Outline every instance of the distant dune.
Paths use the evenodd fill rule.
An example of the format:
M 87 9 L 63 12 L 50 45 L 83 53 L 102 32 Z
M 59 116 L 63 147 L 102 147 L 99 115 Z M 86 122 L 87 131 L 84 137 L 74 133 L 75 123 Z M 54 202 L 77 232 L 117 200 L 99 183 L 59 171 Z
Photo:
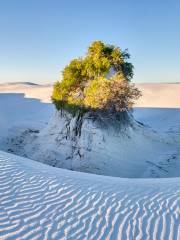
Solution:
M 31 86 L 36 85 L 40 85 L 35 83 L 29 82 L 6 82 L 8 83 L 4 83 L 0 84 L 1 85 L 10 85 L 8 86 L 13 85 L 30 85 Z
M 180 108 L 180 84 L 178 83 L 143 83 L 141 84 L 136 84 L 138 88 L 142 91 L 143 96 L 137 101 L 136 106 L 137 107 L 150 107 L 169 108 Z
M 43 102 L 49 103 L 50 102 L 51 102 L 52 84 L 49 84 L 41 85 L 29 82 L 18 82 L 14 83 L 8 83 L 0 84 L 0 93 L 24 93 L 26 98 L 34 98 L 39 99 Z
M 158 108 L 156 107 L 163 108 L 180 108 L 180 84 L 178 83 L 138 83 L 137 86 L 142 92 L 142 97 L 136 102 L 135 107 L 153 107 Z M 53 84 L 49 84 L 41 85 L 29 82 L 18 82 L 14 83 L 10 83 L 0 84 L 0 92 L 7 93 L 24 93 L 26 97 L 36 98 L 39 99 L 44 102 L 50 102 L 52 91 Z

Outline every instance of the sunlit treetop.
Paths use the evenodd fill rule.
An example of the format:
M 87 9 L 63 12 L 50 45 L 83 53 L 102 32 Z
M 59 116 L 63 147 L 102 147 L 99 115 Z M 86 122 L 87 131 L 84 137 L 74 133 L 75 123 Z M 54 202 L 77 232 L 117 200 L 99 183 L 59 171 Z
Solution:
M 115 84 L 114 83 L 118 81 L 120 85 L 125 84 L 130 87 L 129 82 L 133 76 L 133 66 L 128 60 L 130 56 L 127 50 L 123 51 L 122 52 L 120 48 L 113 45 L 105 44 L 100 41 L 95 41 L 90 45 L 84 58 L 73 59 L 64 69 L 62 73 L 62 81 L 55 83 L 53 92 L 52 99 L 58 109 L 62 108 L 66 109 L 71 106 L 74 109 L 110 109 L 114 108 L 116 110 L 115 106 L 113 102 L 115 99 L 115 95 L 112 100 L 112 96 L 113 88 L 115 88 Z M 119 90 L 121 90 L 121 96 L 122 94 L 122 87 L 119 85 Z M 118 93 L 118 89 L 116 89 L 116 95 Z M 127 98 L 128 100 L 128 92 L 126 92 Z M 116 88 L 118 88 L 118 85 L 116 83 Z M 99 100 L 97 96 L 101 96 Z M 129 106 L 124 107 L 128 108 Z

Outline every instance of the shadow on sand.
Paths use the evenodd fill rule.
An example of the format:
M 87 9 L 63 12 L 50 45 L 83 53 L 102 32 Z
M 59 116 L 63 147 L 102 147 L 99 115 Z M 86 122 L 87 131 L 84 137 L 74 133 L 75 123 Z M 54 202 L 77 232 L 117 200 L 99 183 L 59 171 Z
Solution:
M 25 98 L 25 94 L 21 93 L 0 93 L 0 138 L 7 135 L 9 131 L 16 127 L 24 128 L 31 127 L 36 127 L 40 128 L 44 126 L 49 120 L 52 115 L 54 110 L 54 106 L 52 104 L 48 103 L 43 103 L 38 99 L 29 98 Z

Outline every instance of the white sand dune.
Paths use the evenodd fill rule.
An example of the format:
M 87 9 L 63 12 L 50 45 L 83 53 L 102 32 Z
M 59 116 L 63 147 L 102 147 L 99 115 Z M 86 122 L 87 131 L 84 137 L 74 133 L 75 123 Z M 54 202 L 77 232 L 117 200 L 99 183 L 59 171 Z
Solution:
M 124 177 L 175 177 L 180 176 L 180 108 L 175 108 L 180 100 L 179 88 L 180 84 L 137 84 L 143 93 L 142 102 L 138 102 L 134 111 L 134 118 L 151 128 L 138 127 L 135 132 L 135 126 L 124 134 L 127 135 L 117 139 L 117 133 L 104 133 L 95 130 L 95 127 L 85 123 L 81 125 L 85 131 L 82 134 L 82 141 L 74 142 L 70 142 L 69 139 L 74 139 L 73 134 L 73 130 L 66 143 L 65 140 L 67 136 L 65 130 L 68 122 L 61 123 L 62 117 L 54 117 L 49 121 L 53 113 L 53 106 L 49 103 L 44 103 L 50 96 L 52 90 L 52 86 L 32 85 L 28 83 L 17 83 L 15 84 L 6 84 L 0 85 L 0 112 L 3 113 L 3 118 L 0 118 L 0 149 L 7 151 L 55 166 L 94 173 Z M 72 159 L 72 149 L 78 146 L 81 151 L 76 151 Z M 170 96 L 167 101 L 168 91 L 174 94 L 174 98 Z M 77 152 L 82 156 L 86 156 L 82 162 L 79 158 Z M 33 131 L 42 130 L 39 134 L 33 134 Z M 94 145 L 86 151 L 86 146 Z M 92 134 L 85 130 L 91 128 Z M 158 102 L 158 97 L 165 100 Z M 103 138 L 106 143 L 101 145 Z M 149 107 L 143 107 L 145 102 Z M 154 135 L 153 130 L 159 132 Z M 28 96 L 35 97 L 31 100 Z M 64 132 L 64 134 L 56 134 L 60 132 Z M 63 148 L 59 143 L 63 142 Z M 49 122 L 48 127 L 44 126 Z M 62 131 L 59 127 L 62 126 Z M 113 162 L 108 159 L 113 159 Z M 67 129 L 69 133 L 69 126 Z
M 0 84 L 0 93 L 22 93 L 26 96 L 24 97 L 31 98 L 40 99 L 42 102 L 49 103 L 51 102 L 52 86 L 52 84 L 42 85 L 35 84 L 28 82 L 19 82 L 17 83 L 10 83 Z
M 180 108 L 180 83 L 143 83 L 141 84 L 137 84 L 137 87 L 141 90 L 143 95 L 142 96 L 137 102 L 136 105 L 138 107 L 144 107 L 167 108 Z
M 74 172 L 66 170 L 56 169 L 28 159 L 18 157 L 4 152 L 0 152 L 0 239 L 82 239 L 141 239 L 160 239 L 167 240 L 180 239 L 180 178 L 164 179 L 152 179 L 134 180 L 99 176 Z
M 133 179 L 108 177 L 76 172 L 54 168 L 32 160 L 0 151 L 0 239 L 19 239 L 37 239 L 74 240 L 78 239 L 89 240 L 103 239 L 132 240 L 136 239 L 143 240 L 167 240 L 180 240 L 180 178 Z M 13 85 L 5 84 L 0 86 L 0 146 L 2 150 L 7 136 L 21 128 L 42 128 L 49 119 L 53 111 L 52 105 L 39 101 L 49 102 L 52 87 L 18 83 Z M 176 146 L 180 149 L 180 84 L 138 84 L 143 91 L 143 97 L 137 104 L 134 114 L 136 118 L 162 134 L 167 134 Z M 172 171 L 178 173 L 179 165 L 173 165 Z

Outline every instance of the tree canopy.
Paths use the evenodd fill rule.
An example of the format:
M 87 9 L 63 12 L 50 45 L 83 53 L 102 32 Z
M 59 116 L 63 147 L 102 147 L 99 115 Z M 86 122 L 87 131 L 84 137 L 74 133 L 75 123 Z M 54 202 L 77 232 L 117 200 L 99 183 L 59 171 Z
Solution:
M 84 111 L 91 109 L 95 110 L 99 109 L 104 110 L 123 111 L 131 108 L 134 100 L 140 96 L 139 90 L 132 84 L 129 83 L 133 76 L 133 65 L 128 60 L 130 56 L 127 50 L 123 51 L 120 48 L 113 45 L 105 44 L 100 41 L 95 41 L 90 46 L 85 57 L 83 58 L 73 59 L 64 69 L 62 73 L 62 81 L 55 82 L 52 96 L 52 100 L 56 106 L 57 109 L 64 109 L 70 112 L 74 113 L 79 110 Z

